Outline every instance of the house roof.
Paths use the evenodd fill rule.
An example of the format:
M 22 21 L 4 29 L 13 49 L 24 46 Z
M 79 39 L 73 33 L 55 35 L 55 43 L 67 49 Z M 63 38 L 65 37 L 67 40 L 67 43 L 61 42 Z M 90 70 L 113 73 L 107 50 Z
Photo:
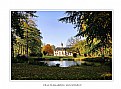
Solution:
M 69 49 L 69 47 L 58 47 L 54 49 L 57 50 L 59 51 Z

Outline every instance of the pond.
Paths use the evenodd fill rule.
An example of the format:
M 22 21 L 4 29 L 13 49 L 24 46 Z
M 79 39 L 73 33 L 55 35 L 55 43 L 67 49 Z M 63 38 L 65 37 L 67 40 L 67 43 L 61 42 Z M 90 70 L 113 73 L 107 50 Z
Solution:
M 45 63 L 49 66 L 53 66 L 64 67 L 68 67 L 77 65 L 81 65 L 81 61 L 68 61 L 64 60 L 62 61 L 45 61 Z

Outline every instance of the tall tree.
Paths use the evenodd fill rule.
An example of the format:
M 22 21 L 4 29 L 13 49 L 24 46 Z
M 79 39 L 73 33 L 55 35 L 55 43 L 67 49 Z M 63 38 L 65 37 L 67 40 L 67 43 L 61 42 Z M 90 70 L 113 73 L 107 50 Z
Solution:
M 11 11 L 11 52 L 12 56 L 11 54 L 12 58 L 14 58 L 14 47 L 13 46 L 16 40 L 16 38 L 17 36 L 21 38 L 25 37 L 24 36 L 23 34 L 24 32 L 24 24 L 21 22 L 23 21 L 27 22 L 25 21 L 30 17 L 37 17 L 34 15 L 35 11 Z
M 28 55 L 28 47 L 30 49 L 32 54 L 36 54 L 40 53 L 41 46 L 42 44 L 41 40 L 42 38 L 41 33 L 37 27 L 34 20 L 30 18 L 26 21 L 29 23 L 24 23 L 25 27 L 26 28 L 24 33 L 24 37 L 26 40 L 27 53 Z
M 94 41 L 95 37 L 98 41 L 99 40 L 98 44 L 95 45 L 93 49 L 98 50 L 96 49 L 110 47 L 112 46 L 112 11 L 66 11 L 66 15 L 68 16 L 59 19 L 59 21 L 73 24 L 75 26 L 73 27 L 78 29 L 78 33 L 77 36 L 81 36 L 86 37 L 87 41 L 87 43 L 91 46 Z

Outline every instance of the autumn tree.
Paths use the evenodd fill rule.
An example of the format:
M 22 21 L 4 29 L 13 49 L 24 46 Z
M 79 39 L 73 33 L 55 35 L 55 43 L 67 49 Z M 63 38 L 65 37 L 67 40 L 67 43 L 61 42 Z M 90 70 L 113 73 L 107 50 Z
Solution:
M 53 55 L 54 51 L 51 45 L 50 44 L 46 44 L 48 45 L 43 46 L 42 50 L 44 55 Z
M 98 43 L 94 45 L 93 46 L 92 51 L 101 49 L 101 48 L 105 49 L 111 47 L 112 47 L 112 11 L 67 11 L 65 12 L 67 16 L 64 17 L 59 19 L 59 21 L 67 23 L 70 23 L 74 25 L 74 28 L 76 28 L 78 32 L 76 36 L 85 37 L 86 37 L 87 42 L 90 47 L 91 47 L 94 42 L 94 39 L 97 39 L 98 41 Z

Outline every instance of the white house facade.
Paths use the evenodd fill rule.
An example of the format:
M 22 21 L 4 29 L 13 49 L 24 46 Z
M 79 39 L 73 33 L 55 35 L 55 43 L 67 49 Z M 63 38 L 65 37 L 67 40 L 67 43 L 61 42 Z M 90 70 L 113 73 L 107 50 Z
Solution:
M 57 47 L 54 51 L 54 56 L 73 56 L 72 52 L 68 52 L 65 50 L 69 48 L 66 47 Z

